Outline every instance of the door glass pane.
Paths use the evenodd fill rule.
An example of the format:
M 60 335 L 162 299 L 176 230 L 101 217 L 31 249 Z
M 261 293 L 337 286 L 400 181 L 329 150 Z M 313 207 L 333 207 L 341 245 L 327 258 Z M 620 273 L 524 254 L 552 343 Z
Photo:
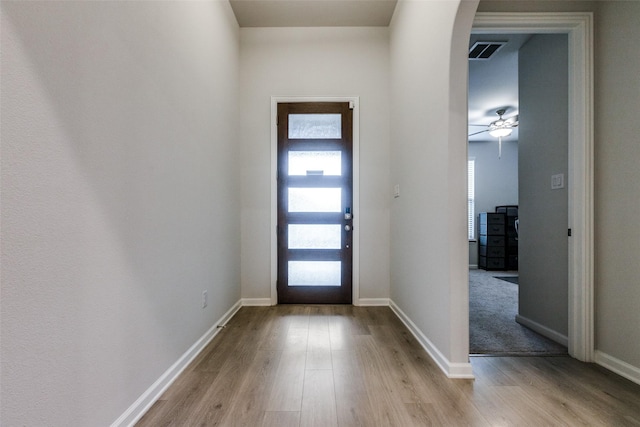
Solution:
M 288 151 L 288 159 L 289 175 L 322 175 L 341 176 L 342 160 L 341 151 Z
M 341 114 L 289 114 L 288 127 L 288 139 L 339 139 L 342 137 L 341 132 Z
M 288 286 L 341 286 L 341 261 L 288 261 Z
M 341 224 L 290 224 L 288 227 L 288 245 L 289 249 L 341 249 Z
M 342 212 L 341 208 L 342 188 L 288 188 L 288 212 Z

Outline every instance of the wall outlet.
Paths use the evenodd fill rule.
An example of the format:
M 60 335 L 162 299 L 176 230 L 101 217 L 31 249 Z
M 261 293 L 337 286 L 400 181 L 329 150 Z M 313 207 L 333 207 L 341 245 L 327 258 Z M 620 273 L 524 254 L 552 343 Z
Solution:
M 202 293 L 202 302 L 201 306 L 203 309 L 207 307 L 208 301 L 208 295 L 206 290 L 205 289 Z

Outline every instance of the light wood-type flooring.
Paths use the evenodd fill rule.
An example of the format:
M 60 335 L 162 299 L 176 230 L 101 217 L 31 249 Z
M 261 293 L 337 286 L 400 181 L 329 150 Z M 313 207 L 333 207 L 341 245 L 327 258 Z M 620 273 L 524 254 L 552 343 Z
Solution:
M 592 364 L 584 364 L 568 357 L 472 357 L 475 380 L 453 380 L 447 378 L 388 307 L 318 306 L 293 306 L 243 307 L 171 386 L 140 421 L 139 426 L 371 426 L 574 426 L 640 426 L 640 386 Z

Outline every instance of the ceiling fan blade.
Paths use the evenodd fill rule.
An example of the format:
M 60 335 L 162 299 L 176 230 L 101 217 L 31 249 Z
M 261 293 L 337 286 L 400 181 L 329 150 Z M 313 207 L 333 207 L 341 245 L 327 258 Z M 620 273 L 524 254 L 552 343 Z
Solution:
M 488 131 L 490 129 L 487 129 L 477 132 L 469 134 L 468 136 L 472 136 L 483 133 Z
M 490 126 L 486 124 L 468 124 L 468 126 L 472 126 L 485 127 Z
M 505 119 L 505 123 L 507 123 L 517 125 L 519 122 L 519 115 L 516 115 L 507 119 Z

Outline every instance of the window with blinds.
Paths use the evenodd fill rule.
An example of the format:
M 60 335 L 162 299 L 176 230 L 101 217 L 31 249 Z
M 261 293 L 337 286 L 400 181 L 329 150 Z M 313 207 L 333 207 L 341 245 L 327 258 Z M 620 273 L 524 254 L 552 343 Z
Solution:
M 474 208 L 475 200 L 475 159 L 471 157 L 468 161 L 468 240 L 475 240 L 475 212 Z

